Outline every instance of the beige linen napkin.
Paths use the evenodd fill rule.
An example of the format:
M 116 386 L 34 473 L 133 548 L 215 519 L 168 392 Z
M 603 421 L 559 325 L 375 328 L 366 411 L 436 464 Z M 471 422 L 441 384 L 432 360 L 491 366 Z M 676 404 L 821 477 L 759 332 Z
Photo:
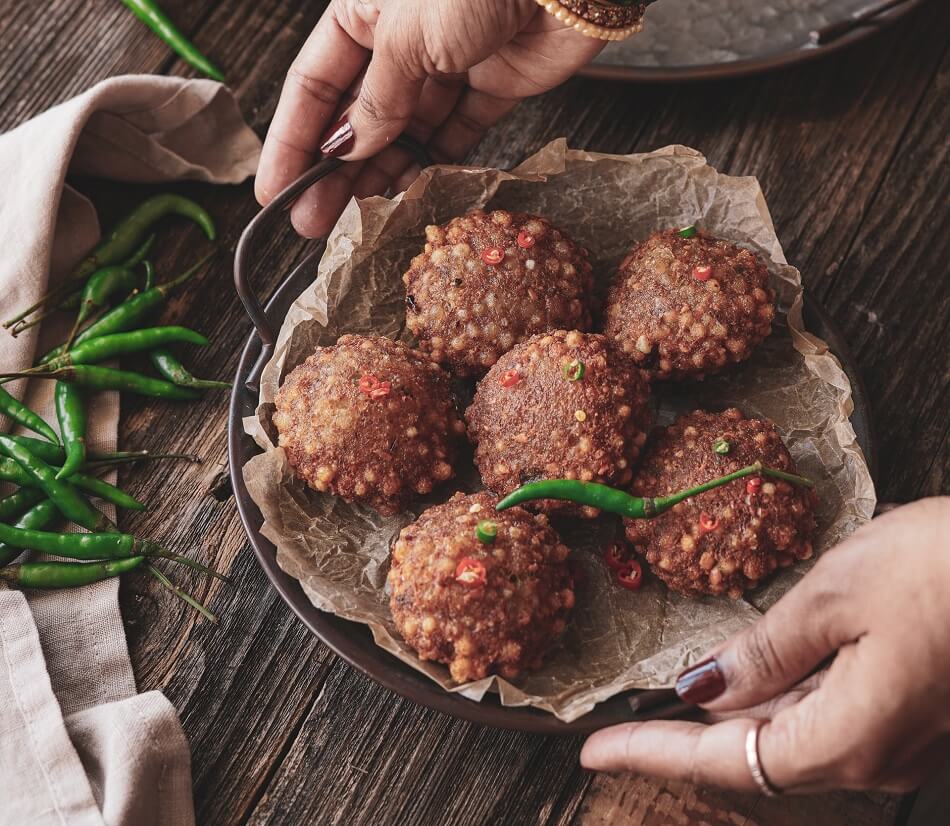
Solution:
M 0 590 L 0 775 L 3 785 L 0 824 L 193 824 L 189 748 L 173 707 L 159 691 L 137 694 L 117 600 L 118 582 L 114 580 L 63 593 Z M 62 275 L 97 242 L 100 232 L 92 204 L 65 184 L 66 172 L 128 181 L 153 182 L 182 179 L 235 184 L 255 173 L 260 147 L 258 137 L 245 125 L 230 91 L 215 82 L 146 76 L 113 77 L 0 137 L 0 251 L 0 314 L 5 318 L 43 295 L 48 281 Z M 119 403 L 116 393 L 93 396 L 90 412 L 90 444 L 96 449 L 115 449 Z M 14 339 L 5 331 L 0 332 L 0 365 L 5 371 L 24 368 L 33 361 L 38 343 L 35 329 Z M 50 382 L 31 382 L 26 400 L 53 423 Z M 43 347 L 64 336 L 43 326 Z M 15 395 L 26 391 L 22 383 L 7 386 Z

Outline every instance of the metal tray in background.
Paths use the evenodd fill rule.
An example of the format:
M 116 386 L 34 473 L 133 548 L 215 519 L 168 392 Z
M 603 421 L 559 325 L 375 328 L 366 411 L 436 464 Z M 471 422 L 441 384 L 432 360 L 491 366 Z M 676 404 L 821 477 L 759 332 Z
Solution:
M 657 0 L 647 9 L 644 31 L 628 40 L 609 44 L 593 63 L 579 72 L 583 76 L 643 83 L 692 81 L 752 75 L 808 61 L 839 50 L 864 39 L 890 25 L 923 4 L 924 0 Z
M 240 517 L 258 560 L 278 593 L 309 629 L 339 656 L 385 687 L 417 703 L 474 723 L 544 734 L 583 735 L 606 726 L 628 721 L 682 716 L 687 710 L 671 690 L 633 691 L 614 696 L 572 723 L 561 722 L 553 714 L 531 707 L 503 707 L 493 693 L 478 703 L 447 691 L 378 646 L 366 626 L 316 609 L 298 582 L 277 565 L 275 546 L 261 534 L 263 519 L 243 480 L 243 466 L 260 449 L 244 431 L 242 419 L 254 415 L 258 402 L 257 384 L 260 372 L 272 353 L 276 334 L 294 301 L 310 283 L 326 244 L 317 243 L 286 278 L 265 307 L 260 304 L 247 279 L 251 268 L 250 241 L 268 218 L 285 209 L 302 190 L 340 165 L 340 161 L 328 160 L 317 165 L 286 190 L 251 222 L 241 239 L 235 258 L 235 285 L 256 327 L 244 346 L 234 382 L 228 418 L 228 448 L 231 480 Z M 805 296 L 805 327 L 825 340 L 841 362 L 851 382 L 855 408 L 851 421 L 874 476 L 875 454 L 866 395 L 848 347 L 826 311 Z

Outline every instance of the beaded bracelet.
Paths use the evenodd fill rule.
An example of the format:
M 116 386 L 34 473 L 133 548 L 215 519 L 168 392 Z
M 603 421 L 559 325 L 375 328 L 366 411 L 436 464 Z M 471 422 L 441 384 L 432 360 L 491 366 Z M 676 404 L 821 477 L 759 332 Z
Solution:
M 623 40 L 643 30 L 643 17 L 646 7 L 653 0 L 535 0 L 539 5 L 561 22 L 588 36 L 610 41 Z

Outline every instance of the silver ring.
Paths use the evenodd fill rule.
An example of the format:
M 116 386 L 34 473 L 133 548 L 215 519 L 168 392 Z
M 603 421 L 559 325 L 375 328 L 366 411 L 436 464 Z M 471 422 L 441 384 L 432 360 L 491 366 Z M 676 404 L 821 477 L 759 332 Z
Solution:
M 746 760 L 753 779 L 759 790 L 767 797 L 777 797 L 783 792 L 769 780 L 763 768 L 759 754 L 759 734 L 766 721 L 757 719 L 748 731 L 745 744 Z

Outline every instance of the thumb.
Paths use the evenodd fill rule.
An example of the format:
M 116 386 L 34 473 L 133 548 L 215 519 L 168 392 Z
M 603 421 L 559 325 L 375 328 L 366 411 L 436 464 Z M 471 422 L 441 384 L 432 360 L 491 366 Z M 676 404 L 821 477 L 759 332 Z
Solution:
M 321 152 L 327 155 L 354 160 L 365 159 L 377 154 L 399 136 L 407 126 L 416 108 L 425 81 L 425 73 L 421 68 L 412 66 L 390 39 L 377 36 L 373 52 L 356 100 L 340 120 L 330 128 L 323 138 Z
M 847 572 L 840 570 L 838 563 L 841 557 L 835 554 L 822 560 L 760 620 L 713 651 L 706 659 L 682 673 L 676 681 L 676 692 L 683 701 L 718 711 L 744 709 L 763 703 L 796 685 L 829 656 L 862 633 L 848 610 L 849 599 L 837 590 L 842 582 L 848 582 Z

